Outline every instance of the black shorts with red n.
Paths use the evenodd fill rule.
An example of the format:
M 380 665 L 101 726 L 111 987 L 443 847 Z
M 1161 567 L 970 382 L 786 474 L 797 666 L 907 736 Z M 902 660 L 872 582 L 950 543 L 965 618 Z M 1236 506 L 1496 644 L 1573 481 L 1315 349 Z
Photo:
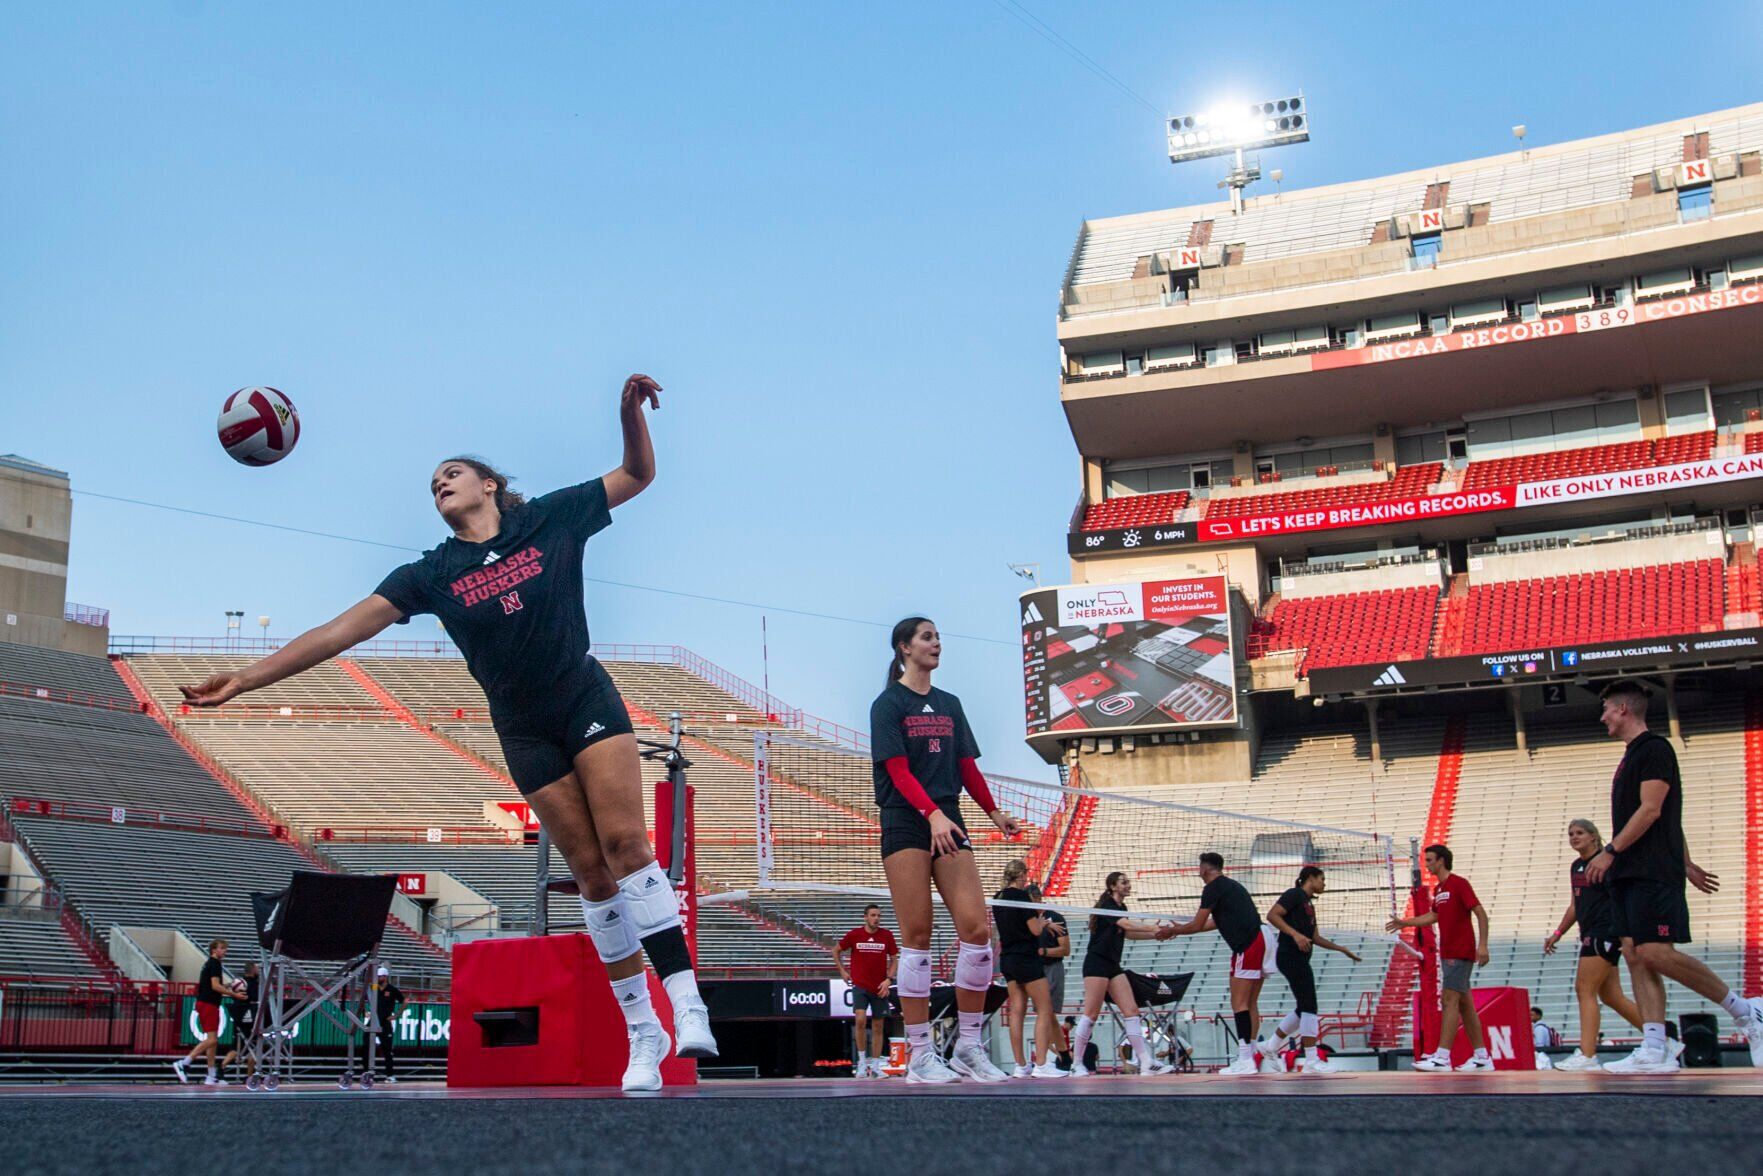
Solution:
M 512 780 L 526 796 L 571 773 L 575 756 L 586 748 L 614 736 L 633 732 L 627 709 L 608 672 L 590 655 L 545 698 L 513 700 L 492 697 L 490 705 L 491 716 Z
M 1683 879 L 1668 880 L 1650 877 L 1626 877 L 1609 880 L 1609 885 L 1618 937 L 1630 939 L 1636 944 L 1659 943 L 1691 943 L 1689 912 Z

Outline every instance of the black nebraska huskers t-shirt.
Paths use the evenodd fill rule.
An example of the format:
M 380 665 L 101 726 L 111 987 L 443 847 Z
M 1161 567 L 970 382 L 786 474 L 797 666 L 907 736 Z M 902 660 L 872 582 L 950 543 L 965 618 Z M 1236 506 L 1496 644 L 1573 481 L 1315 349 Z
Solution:
M 934 687 L 922 696 L 897 681 L 891 682 L 871 705 L 871 735 L 874 789 L 878 807 L 911 808 L 894 786 L 883 765 L 890 759 L 905 755 L 910 772 L 936 804 L 958 800 L 962 789 L 958 762 L 964 758 L 978 759 L 979 750 L 957 697 Z
M 452 536 L 417 560 L 393 570 L 375 591 L 404 613 L 404 617 L 433 612 L 464 655 L 470 672 L 491 699 L 540 696 L 582 664 L 590 648 L 585 614 L 582 566 L 586 540 L 612 522 L 601 478 L 550 493 L 503 513 L 501 531 L 486 543 L 471 543 Z

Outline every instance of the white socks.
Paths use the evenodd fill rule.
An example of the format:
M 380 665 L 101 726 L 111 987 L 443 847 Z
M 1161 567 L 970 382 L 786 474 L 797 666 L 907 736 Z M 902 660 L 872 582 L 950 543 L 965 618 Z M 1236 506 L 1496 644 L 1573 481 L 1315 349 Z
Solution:
M 929 1051 L 932 1047 L 932 1036 L 930 1026 L 928 1022 L 906 1025 L 906 1034 L 912 1051 L 915 1056 L 922 1051 Z
M 1132 1048 L 1134 1060 L 1142 1070 L 1153 1064 L 1155 1060 L 1143 1034 L 1142 1017 L 1123 1017 L 1122 1022 L 1125 1034 Z
M 1722 1007 L 1741 1025 L 1746 1024 L 1751 1020 L 1753 1015 L 1752 1008 L 1749 1002 L 1735 991 L 1729 990 L 1727 996 L 1720 1002 Z
M 1080 1015 L 1077 1019 L 1071 1035 L 1071 1046 L 1074 1065 L 1082 1065 L 1087 1046 L 1090 1039 L 1094 1024 L 1093 1018 Z
M 1664 1023 L 1654 1022 L 1648 1022 L 1643 1025 L 1643 1048 L 1649 1051 L 1663 1054 L 1666 1049 L 1666 1027 Z
M 704 1003 L 698 989 L 694 971 L 687 970 L 674 973 L 663 978 L 662 982 L 671 1004 L 676 1011 L 694 1007 L 704 1007 Z
M 658 1023 L 649 994 L 646 971 L 640 971 L 636 975 L 611 982 L 612 990 L 629 1028 L 643 1024 Z
M 960 1045 L 964 1047 L 972 1045 L 977 1046 L 981 1044 L 981 1031 L 985 1015 L 983 1011 L 968 1012 L 959 1010 L 958 1015 Z

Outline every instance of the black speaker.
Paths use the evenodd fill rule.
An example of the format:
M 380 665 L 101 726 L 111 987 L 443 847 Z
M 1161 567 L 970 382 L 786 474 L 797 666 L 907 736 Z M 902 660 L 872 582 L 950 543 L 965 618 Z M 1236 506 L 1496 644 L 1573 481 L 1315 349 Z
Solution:
M 1709 1013 L 1682 1014 L 1678 1019 L 1681 1040 L 1685 1048 L 1680 1062 L 1686 1067 L 1719 1067 L 1721 1063 L 1717 1015 Z

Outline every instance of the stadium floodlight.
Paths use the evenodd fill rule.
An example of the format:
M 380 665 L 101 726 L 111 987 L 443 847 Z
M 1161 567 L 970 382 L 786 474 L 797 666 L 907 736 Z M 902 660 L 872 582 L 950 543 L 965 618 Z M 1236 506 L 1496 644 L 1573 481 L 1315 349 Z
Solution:
M 1303 143 L 1310 139 L 1311 111 L 1307 97 L 1300 95 L 1256 102 L 1228 102 L 1199 113 L 1172 117 L 1167 122 L 1167 138 L 1170 162 L 1180 163 L 1223 155 L 1234 155 L 1235 164 L 1222 185 L 1231 188 L 1233 209 L 1242 212 L 1242 190 L 1260 175 L 1259 165 L 1246 164 L 1243 151 Z

